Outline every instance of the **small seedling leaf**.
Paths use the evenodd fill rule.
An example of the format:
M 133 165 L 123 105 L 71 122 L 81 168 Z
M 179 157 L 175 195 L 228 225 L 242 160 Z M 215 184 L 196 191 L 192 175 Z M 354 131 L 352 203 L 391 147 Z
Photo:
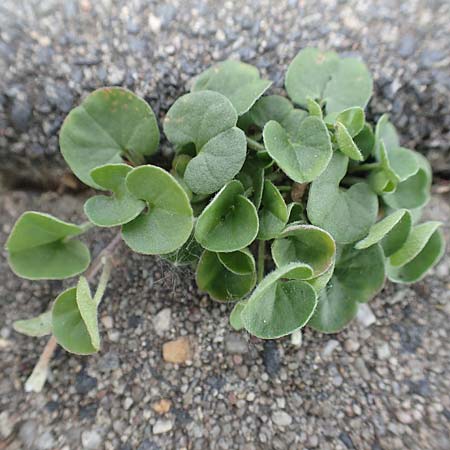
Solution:
M 259 219 L 259 224 L 258 239 L 263 240 L 267 240 L 272 239 L 279 235 L 286 225 L 288 218 L 288 214 L 287 207 L 283 198 L 278 189 L 273 184 L 270 180 L 265 180 L 261 206 L 258 213 Z
M 51 334 L 52 330 L 51 315 L 51 310 L 39 315 L 39 316 L 29 319 L 24 320 L 20 320 L 13 322 L 13 326 L 14 330 L 25 335 L 33 337 L 41 337 L 46 335 Z

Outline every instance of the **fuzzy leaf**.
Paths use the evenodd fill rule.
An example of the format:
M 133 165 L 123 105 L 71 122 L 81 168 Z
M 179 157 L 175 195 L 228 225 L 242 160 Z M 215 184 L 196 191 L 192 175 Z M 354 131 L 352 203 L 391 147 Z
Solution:
M 194 234 L 192 233 L 189 238 L 180 248 L 173 252 L 167 254 L 161 255 L 162 258 L 170 262 L 177 267 L 189 265 L 198 261 L 203 251 L 203 249 L 199 243 L 194 239 Z
M 210 194 L 219 190 L 239 172 L 245 161 L 247 145 L 244 132 L 236 127 L 237 115 L 233 106 L 227 98 L 217 92 L 207 91 L 189 93 L 179 98 L 168 111 L 164 124 L 164 130 L 169 141 L 178 146 L 183 147 L 195 145 L 196 155 L 187 163 L 184 174 L 184 179 L 189 188 L 196 194 Z
M 367 248 L 379 242 L 383 249 L 385 256 L 388 257 L 400 249 L 405 242 L 411 229 L 412 223 L 411 213 L 403 208 L 394 212 L 375 224 L 370 228 L 369 233 L 364 239 L 356 243 L 355 248 L 358 249 L 362 249 Z
M 200 289 L 207 292 L 213 299 L 221 301 L 232 301 L 240 299 L 250 292 L 254 286 L 256 281 L 256 273 L 253 260 L 253 269 L 250 273 L 240 274 L 235 270 L 231 271 L 228 267 L 224 265 L 218 255 L 213 252 L 205 251 L 201 257 L 198 264 L 196 276 L 197 284 Z M 233 258 L 227 259 L 227 263 L 231 263 L 234 269 L 247 265 L 249 258 L 253 259 L 250 253 L 246 251 L 234 252 Z M 242 261 L 238 261 L 239 257 L 238 253 L 241 253 Z
M 97 350 L 100 348 L 100 337 L 98 327 L 98 315 L 97 310 L 98 304 L 92 297 L 89 285 L 85 277 L 80 277 L 77 285 L 76 296 L 76 301 L 79 312 L 88 332 L 93 347 Z
M 437 263 L 441 258 L 444 252 L 445 246 L 445 242 L 442 231 L 436 228 L 441 224 L 434 222 L 429 222 L 415 227 L 403 247 L 391 256 L 387 269 L 388 276 L 390 280 L 398 283 L 412 283 L 417 281 L 424 277 L 427 271 Z
M 102 189 L 90 176 L 92 169 L 106 164 L 121 163 L 123 156 L 137 164 L 141 164 L 146 156 L 151 155 L 156 152 L 159 142 L 159 130 L 154 113 L 147 103 L 126 89 L 118 87 L 110 87 L 96 90 L 91 94 L 76 108 L 69 113 L 62 126 L 59 140 L 62 154 L 67 163 L 78 178 L 89 186 Z
M 25 212 L 17 221 L 6 243 L 6 247 L 10 266 L 17 275 L 29 279 L 65 279 L 81 273 L 88 267 L 90 260 L 89 249 L 81 242 L 72 238 L 82 233 L 83 229 L 79 226 L 62 221 L 50 215 L 36 212 Z
M 293 202 L 287 205 L 288 211 L 288 224 L 292 224 L 298 222 L 306 222 L 305 209 L 305 208 L 302 203 Z
M 242 249 L 250 244 L 256 237 L 258 230 L 258 217 L 256 209 L 252 202 L 243 196 L 244 190 L 242 185 L 238 180 L 233 180 L 228 183 L 214 198 L 198 218 L 195 227 L 195 238 L 205 249 L 216 252 L 229 252 Z
M 384 257 L 380 246 L 376 244 L 366 249 L 356 250 L 350 245 L 339 248 L 334 273 L 326 287 L 321 291 L 316 309 L 308 325 L 316 330 L 327 333 L 335 333 L 343 329 L 356 315 L 358 308 L 358 303 L 365 303 L 375 296 L 384 285 L 385 275 Z
M 320 175 L 326 168 L 332 156 L 332 149 L 329 134 L 323 121 L 316 117 L 308 117 L 301 122 L 299 126 L 297 135 L 290 137 L 287 131 L 278 123 L 274 121 L 267 122 L 263 132 L 264 142 L 268 152 L 278 165 L 289 178 L 300 183 L 310 182 Z
M 327 285 L 331 278 L 333 274 L 335 265 L 335 261 L 333 260 L 332 264 L 330 266 L 325 272 L 318 276 L 314 278 L 311 278 L 305 281 L 313 287 L 317 294 L 321 293 L 322 291 Z
M 363 156 L 364 160 L 368 158 L 373 151 L 375 144 L 375 138 L 374 134 L 370 125 L 366 122 L 363 128 L 353 139 L 358 148 Z
M 335 135 L 337 143 L 339 148 L 345 155 L 354 160 L 358 161 L 362 161 L 364 158 L 362 154 L 357 146 L 353 140 L 349 132 L 343 124 L 339 122 L 336 122 L 335 129 Z
M 324 52 L 311 48 L 307 48 L 300 51 L 291 63 L 286 74 L 286 89 L 290 98 L 299 105 L 306 107 L 308 98 L 316 100 L 325 100 L 327 113 L 338 113 L 348 108 L 357 106 L 364 108 L 370 98 L 372 91 L 372 79 L 364 63 L 354 58 L 341 58 L 334 52 Z
M 374 156 L 378 157 L 379 146 L 381 142 L 383 142 L 387 151 L 400 147 L 399 137 L 395 128 L 389 120 L 389 115 L 385 114 L 380 117 L 377 123 L 375 129 L 375 154 Z
M 288 214 L 287 207 L 283 198 L 278 189 L 269 180 L 265 180 L 261 206 L 258 213 L 259 219 L 259 226 L 258 239 L 263 240 L 267 240 L 275 238 L 284 228 L 288 219 Z
M 93 344 L 85 322 L 84 321 L 77 304 L 77 288 L 73 287 L 63 291 L 56 299 L 52 311 L 52 327 L 53 333 L 59 345 L 69 352 L 82 355 L 88 355 L 99 351 Z
M 287 335 L 300 328 L 309 320 L 317 303 L 315 290 L 307 283 L 299 280 L 282 281 L 282 279 L 302 265 L 294 263 L 276 270 L 265 277 L 249 298 L 241 313 L 241 320 L 248 332 L 262 339 L 272 339 Z
M 39 316 L 29 319 L 24 320 L 20 320 L 13 322 L 13 326 L 14 330 L 25 335 L 33 337 L 41 337 L 49 334 L 52 332 L 51 319 L 51 310 L 39 315 Z
M 344 126 L 352 138 L 356 136 L 363 130 L 365 122 L 365 117 L 363 108 L 358 107 L 352 107 L 340 112 L 336 117 L 335 123 L 339 122 Z M 324 120 L 327 121 L 327 119 Z
M 91 222 L 97 226 L 104 227 L 114 227 L 129 222 L 138 216 L 145 207 L 145 202 L 132 196 L 126 187 L 125 179 L 127 175 L 133 168 L 124 164 L 109 164 L 96 168 L 91 172 L 91 176 L 95 183 L 102 187 L 112 192 L 113 196 L 98 195 L 87 200 L 84 206 L 84 211 Z
M 317 116 L 318 118 L 323 119 L 323 114 L 321 106 L 314 100 L 312 98 L 308 98 L 307 101 L 307 106 L 309 114 L 309 115 L 313 116 Z
M 235 330 L 238 331 L 243 329 L 244 325 L 241 318 L 241 313 L 246 304 L 246 302 L 242 301 L 237 303 L 236 303 L 230 315 L 230 319 L 229 319 L 231 327 Z
M 311 223 L 329 232 L 337 243 L 352 243 L 364 237 L 368 232 L 372 224 L 376 221 L 378 209 L 378 199 L 366 183 L 358 183 L 353 185 L 348 189 L 339 188 L 339 183 L 346 173 L 348 162 L 348 158 L 341 153 L 336 152 L 323 174 L 313 182 L 310 189 L 307 207 L 308 216 Z
M 222 265 L 229 271 L 239 275 L 246 275 L 251 274 L 255 272 L 255 262 L 253 256 L 248 249 L 243 249 L 237 251 L 226 253 L 217 253 L 218 258 Z
M 255 153 L 250 153 L 247 158 L 242 169 L 237 176 L 237 178 L 243 185 L 245 192 L 249 189 L 251 190 L 249 197 L 257 209 L 260 207 L 263 193 L 264 183 L 264 166 L 260 164 L 260 163 Z
M 192 89 L 193 92 L 206 90 L 219 92 L 230 100 L 239 115 L 241 115 L 248 111 L 256 101 L 270 86 L 273 82 L 261 79 L 257 68 L 245 63 L 237 61 L 229 60 L 220 63 L 206 70 L 195 79 Z
M 286 228 L 276 240 L 272 243 L 272 257 L 277 267 L 282 267 L 290 263 L 297 262 L 305 263 L 312 267 L 314 272 L 312 277 L 317 277 L 330 268 L 334 261 L 336 249 L 335 243 L 331 235 L 325 231 L 317 227 L 310 225 L 291 225 Z M 296 275 L 291 274 L 292 278 Z
M 127 175 L 126 182 L 127 188 L 133 196 L 146 202 L 149 210 L 143 212 L 136 219 L 122 226 L 122 235 L 125 242 L 131 249 L 139 253 L 148 254 L 164 254 L 173 252 L 183 245 L 188 239 L 193 227 L 193 214 L 187 194 L 173 176 L 156 166 L 148 165 L 135 168 Z

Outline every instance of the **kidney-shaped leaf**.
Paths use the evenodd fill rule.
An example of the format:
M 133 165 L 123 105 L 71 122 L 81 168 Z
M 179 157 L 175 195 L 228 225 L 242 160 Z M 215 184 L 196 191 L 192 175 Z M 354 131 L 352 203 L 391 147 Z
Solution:
M 426 272 L 438 262 L 444 253 L 445 243 L 442 231 L 438 228 L 441 224 L 438 222 L 429 222 L 415 226 L 403 247 L 391 256 L 387 269 L 388 276 L 391 281 L 402 283 L 410 283 L 418 281 L 425 276 Z
M 82 233 L 83 229 L 79 226 L 62 221 L 50 215 L 36 212 L 26 212 L 17 221 L 6 243 L 6 248 L 9 254 L 9 263 L 13 271 L 21 277 L 29 279 L 65 279 L 83 272 L 88 267 L 90 260 L 90 252 L 84 243 L 72 238 Z
M 218 254 L 213 252 L 205 251 L 201 257 L 198 264 L 196 275 L 197 284 L 200 289 L 207 292 L 213 299 L 221 301 L 232 301 L 240 299 L 250 292 L 254 286 L 256 281 L 256 273 L 254 261 L 250 252 L 242 250 L 226 254 Z M 252 266 L 250 271 L 243 273 L 238 273 L 241 269 L 246 268 L 249 264 Z M 228 263 L 225 266 L 224 262 Z M 225 257 L 223 260 L 221 256 Z
M 83 355 L 93 354 L 99 350 L 99 342 L 95 338 L 93 343 L 92 337 L 86 323 L 80 312 L 77 296 L 77 288 L 73 287 L 68 289 L 60 294 L 56 299 L 52 309 L 52 331 L 58 343 L 66 350 L 72 353 Z M 91 319 L 96 321 L 97 313 L 96 305 L 94 304 L 95 308 L 94 317 Z M 85 310 L 85 315 L 89 314 Z
M 312 116 L 302 120 L 298 128 L 297 136 L 289 136 L 288 132 L 278 122 L 272 121 L 268 122 L 264 128 L 263 135 L 265 145 L 268 152 L 278 165 L 288 177 L 297 182 L 302 183 L 309 182 L 315 179 L 325 170 L 332 156 L 332 148 L 329 134 L 325 124 L 321 119 Z
M 339 249 L 334 272 L 326 287 L 320 293 L 316 310 L 308 323 L 312 328 L 325 333 L 335 333 L 343 329 L 356 315 L 358 308 L 358 303 L 369 301 L 384 286 L 385 274 L 384 256 L 380 246 L 376 244 L 366 249 L 356 250 L 350 244 Z
M 410 212 L 404 209 L 401 209 L 394 212 L 375 224 L 370 228 L 369 233 L 364 239 L 356 243 L 355 248 L 358 249 L 362 249 L 367 248 L 379 242 L 383 249 L 385 256 L 388 257 L 401 248 L 408 237 L 412 224 L 412 220 Z
M 96 167 L 111 163 L 122 163 L 122 156 L 137 164 L 141 164 L 144 157 L 156 152 L 159 142 L 159 130 L 154 113 L 147 103 L 126 89 L 118 87 L 100 88 L 90 94 L 79 106 L 71 111 L 65 120 L 61 129 L 60 138 L 60 147 L 64 158 L 72 170 L 79 179 L 90 186 L 102 189 L 91 177 L 91 171 Z
M 259 226 L 258 239 L 267 240 L 275 238 L 284 228 L 288 219 L 288 213 L 286 204 L 278 189 L 269 180 L 265 180 L 261 206 L 258 213 L 259 217 Z
M 169 141 L 180 147 L 195 146 L 196 155 L 187 163 L 184 174 L 184 179 L 189 188 L 196 194 L 210 194 L 216 192 L 235 176 L 241 169 L 245 161 L 247 144 L 244 132 L 236 127 L 237 115 L 233 106 L 227 98 L 218 92 L 205 91 L 187 94 L 179 98 L 168 111 L 164 124 L 164 130 Z
M 249 298 L 241 312 L 241 319 L 246 331 L 262 339 L 272 339 L 287 335 L 300 328 L 309 320 L 315 308 L 317 302 L 315 290 L 306 282 L 299 280 L 283 280 L 287 275 L 303 265 L 294 263 L 283 267 L 274 271 L 265 277 Z
M 13 322 L 13 326 L 14 330 L 25 335 L 33 337 L 41 337 L 50 334 L 52 330 L 51 321 L 51 311 L 47 311 L 34 318 L 24 320 L 20 320 Z
M 112 227 L 129 222 L 139 215 L 145 207 L 145 202 L 134 197 L 127 189 L 125 180 L 132 167 L 124 164 L 109 164 L 95 169 L 90 173 L 92 178 L 99 186 L 112 192 L 113 196 L 98 195 L 87 200 L 84 206 L 85 213 L 91 222 L 97 226 L 104 227 Z
M 261 79 L 257 68 L 245 63 L 233 60 L 229 60 L 217 64 L 196 77 L 191 91 L 202 91 L 206 90 L 219 92 L 230 100 L 239 115 L 241 115 L 248 111 L 259 97 L 269 88 L 272 83 L 271 81 Z
M 335 256 L 336 248 L 335 243 L 331 235 L 325 231 L 317 227 L 310 225 L 291 225 L 284 230 L 278 239 L 274 240 L 272 247 L 272 256 L 277 267 L 282 267 L 290 263 L 297 262 L 307 263 L 314 270 L 313 277 L 317 277 L 329 269 L 333 263 Z
M 133 196 L 146 202 L 148 208 L 136 218 L 122 227 L 122 236 L 127 245 L 136 252 L 146 254 L 164 254 L 173 252 L 183 245 L 188 239 L 193 227 L 193 214 L 187 194 L 173 176 L 157 166 L 146 165 L 135 168 L 127 175 L 126 182 L 127 188 Z
M 328 231 L 333 237 L 337 243 L 351 243 L 365 236 L 376 219 L 378 210 L 378 202 L 376 194 L 363 182 L 352 185 L 349 189 L 343 189 L 339 187 L 339 183 L 346 173 L 348 162 L 348 157 L 336 151 L 324 173 L 312 183 L 309 195 L 307 209 L 309 219 L 311 223 Z
M 205 249 L 216 252 L 230 252 L 241 249 L 249 245 L 255 239 L 258 232 L 258 217 L 256 209 L 252 202 L 244 196 L 244 190 L 242 184 L 236 180 L 232 180 L 218 193 L 198 218 L 195 227 L 195 238 Z

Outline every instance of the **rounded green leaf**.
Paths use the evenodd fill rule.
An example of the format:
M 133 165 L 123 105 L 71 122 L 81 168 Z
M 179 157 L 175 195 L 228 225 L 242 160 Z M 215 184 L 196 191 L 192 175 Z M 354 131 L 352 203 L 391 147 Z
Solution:
M 335 333 L 343 329 L 356 315 L 358 308 L 358 303 L 366 302 L 375 296 L 384 285 L 385 274 L 384 256 L 380 245 L 376 244 L 366 249 L 356 250 L 350 245 L 339 247 L 333 274 L 325 289 L 320 292 L 317 307 L 308 325 L 316 330 L 327 333 Z
M 62 155 L 72 170 L 79 179 L 90 186 L 100 189 L 102 188 L 91 178 L 91 169 L 111 163 L 122 163 L 122 156 L 137 164 L 141 164 L 146 156 L 151 155 L 156 152 L 159 142 L 159 130 L 154 113 L 147 103 L 126 89 L 118 87 L 110 87 L 96 90 L 91 94 L 76 108 L 69 113 L 62 126 L 59 140 Z
M 37 212 L 25 212 L 17 221 L 6 243 L 9 264 L 14 273 L 24 278 L 31 279 L 65 279 L 76 275 L 82 272 L 88 267 L 90 260 L 89 249 L 81 242 L 72 238 L 82 233 L 83 229 L 79 226 L 62 221 L 50 215 Z
M 243 330 L 244 326 L 244 325 L 241 318 L 241 313 L 247 302 L 241 301 L 237 303 L 236 303 L 230 315 L 230 319 L 229 319 L 231 327 L 237 331 Z
M 302 265 L 294 263 L 276 270 L 265 277 L 249 298 L 241 312 L 241 319 L 246 331 L 262 339 L 273 339 L 287 335 L 302 327 L 310 318 L 316 306 L 317 301 L 315 291 L 308 283 L 298 280 L 285 281 L 281 279 Z
M 292 224 L 300 222 L 306 223 L 306 218 L 305 213 L 306 213 L 304 205 L 300 203 L 294 202 L 291 203 L 287 205 L 288 211 L 288 224 Z
M 229 60 L 220 63 L 208 69 L 195 78 L 191 91 L 204 91 L 206 90 L 219 92 L 230 100 L 239 115 L 241 115 L 248 111 L 259 97 L 269 88 L 272 83 L 271 81 L 261 79 L 257 68 L 245 63 L 237 61 Z
M 73 287 L 61 293 L 56 299 L 52 309 L 52 331 L 59 345 L 69 352 L 82 355 L 88 355 L 97 352 L 98 348 L 93 345 L 90 334 L 81 314 L 77 302 L 77 288 Z
M 260 98 L 245 116 L 248 118 L 248 122 L 262 130 L 267 122 L 274 120 L 282 124 L 285 119 L 290 115 L 294 108 L 291 102 L 286 98 L 279 95 L 268 95 Z
M 274 121 L 268 122 L 264 128 L 263 135 L 265 145 L 268 152 L 278 165 L 289 178 L 300 183 L 310 182 L 316 178 L 325 170 L 332 156 L 332 150 L 330 138 L 328 131 L 323 121 L 317 117 L 308 117 L 301 122 L 296 136 L 289 136 L 287 131 L 278 123 Z
M 352 138 L 351 135 L 345 126 L 341 122 L 336 122 L 335 129 L 335 135 L 338 146 L 341 151 L 350 158 L 357 161 L 362 161 L 364 158 L 362 154 Z
M 317 277 L 329 269 L 333 263 L 335 256 L 336 248 L 335 243 L 331 235 L 325 231 L 317 227 L 310 225 L 291 225 L 282 232 L 278 239 L 275 239 L 272 245 L 272 257 L 277 267 L 282 267 L 293 262 L 300 262 L 308 264 L 314 271 L 312 277 Z M 291 274 L 292 278 L 296 275 Z
M 305 281 L 313 287 L 317 294 L 319 294 L 327 285 L 331 278 L 333 274 L 335 265 L 335 261 L 333 260 L 332 264 L 330 266 L 325 272 L 318 276 L 314 278 L 311 278 Z
M 321 106 L 321 105 L 311 98 L 307 98 L 307 108 L 310 116 L 316 116 L 321 119 L 323 118 L 323 112 Z
M 240 275 L 244 275 L 251 274 L 255 272 L 255 263 L 252 253 L 247 249 L 243 249 L 237 251 L 226 253 L 217 253 L 217 257 L 224 267 L 231 272 Z
M 198 287 L 202 290 L 207 292 L 213 299 L 221 301 L 232 301 L 240 299 L 250 292 L 256 283 L 256 273 L 253 260 L 253 271 L 243 274 L 239 274 L 236 270 L 232 271 L 222 263 L 218 255 L 213 252 L 206 251 L 202 254 L 197 267 L 196 278 Z M 249 252 L 234 252 L 233 258 L 226 261 L 231 263 L 233 268 L 240 268 L 248 264 L 248 258 L 253 258 Z M 239 261 L 239 257 L 238 253 L 241 253 L 242 261 Z
M 199 243 L 195 240 L 193 232 L 187 241 L 179 248 L 175 251 L 167 254 L 161 255 L 162 258 L 170 262 L 177 267 L 189 265 L 198 261 L 203 251 L 203 249 Z
M 236 127 L 237 115 L 233 106 L 227 98 L 217 92 L 207 91 L 185 94 L 175 102 L 168 112 L 164 122 L 164 130 L 170 142 L 180 147 L 186 147 L 194 146 L 196 155 L 185 166 L 184 179 L 189 188 L 196 194 L 210 194 L 216 192 L 235 176 L 241 169 L 245 161 L 247 144 L 244 132 Z
M 258 232 L 258 217 L 256 209 L 252 202 L 243 196 L 244 190 L 242 185 L 238 180 L 233 180 L 228 183 L 214 198 L 198 218 L 195 227 L 195 238 L 205 249 L 216 252 L 231 252 L 246 247 L 255 239 Z
M 148 208 L 135 219 L 122 227 L 122 235 L 125 242 L 131 249 L 139 253 L 148 254 L 164 254 L 173 252 L 183 245 L 188 239 L 193 227 L 193 214 L 187 194 L 173 176 L 157 166 L 147 165 L 135 168 L 127 176 L 126 181 L 127 189 L 133 196 L 146 202 Z
M 360 132 L 353 138 L 354 141 L 364 158 L 365 161 L 373 151 L 375 144 L 375 137 L 371 126 L 366 122 L 364 126 Z
M 369 233 L 364 239 L 356 243 L 355 248 L 358 249 L 362 249 L 367 248 L 379 242 L 383 249 L 385 256 L 388 257 L 401 248 L 407 239 L 411 229 L 412 223 L 411 213 L 403 208 L 394 212 L 375 224 L 370 228 Z
M 311 48 L 307 48 L 300 51 L 292 61 L 287 70 L 285 83 L 287 92 L 290 98 L 296 103 L 306 108 L 307 104 L 308 98 L 317 99 L 322 99 L 325 88 L 330 79 L 336 71 L 339 61 L 338 55 L 334 52 L 322 52 L 317 49 Z
M 351 107 L 337 114 L 335 122 L 341 123 L 346 129 L 352 138 L 356 137 L 363 129 L 365 124 L 365 119 L 364 110 L 360 107 Z M 327 118 L 324 120 L 327 121 Z
M 259 219 L 259 224 L 258 239 L 265 240 L 272 239 L 279 235 L 286 225 L 288 218 L 288 214 L 287 207 L 283 198 L 278 189 L 273 184 L 270 180 L 264 180 L 264 187 L 260 209 L 258 213 Z
M 94 169 L 91 173 L 92 180 L 100 186 L 112 192 L 113 196 L 98 195 L 87 200 L 84 206 L 84 211 L 91 222 L 97 226 L 104 227 L 112 227 L 124 224 L 131 221 L 140 214 L 145 207 L 145 202 L 134 197 L 127 189 L 125 180 L 132 167 L 124 164 L 109 164 Z
M 89 285 L 85 277 L 80 277 L 77 285 L 76 296 L 76 301 L 79 312 L 90 338 L 93 347 L 98 350 L 100 347 L 100 337 L 98 327 L 98 316 L 97 309 L 103 293 L 101 293 L 98 302 L 93 299 L 91 293 Z
M 363 182 L 352 185 L 349 189 L 340 188 L 339 183 L 346 173 L 349 159 L 341 153 L 335 152 L 327 168 L 320 177 L 313 182 L 310 189 L 307 207 L 308 216 L 311 223 L 329 232 L 337 243 L 352 243 L 366 236 L 372 224 L 376 221 L 378 209 L 378 202 L 376 194 Z
M 390 280 L 399 283 L 412 283 L 417 281 L 424 277 L 427 271 L 432 267 L 440 260 L 444 253 L 445 246 L 445 242 L 442 231 L 438 229 L 434 231 L 418 253 L 411 259 L 409 259 L 413 252 L 415 252 L 419 246 L 415 243 L 413 245 L 413 239 L 423 242 L 423 235 L 419 237 L 419 233 L 413 230 L 411 239 L 405 243 L 405 250 L 400 249 L 397 253 L 393 255 L 399 257 L 394 261 L 399 263 L 399 260 L 408 259 L 406 264 L 399 266 L 388 264 L 387 269 L 388 276 Z M 421 226 L 419 224 L 415 229 Z
M 393 124 L 389 120 L 388 114 L 383 114 L 378 121 L 375 128 L 375 156 L 378 157 L 378 151 L 380 143 L 383 142 L 387 151 L 400 147 L 399 137 L 395 128 Z
M 260 207 L 263 193 L 264 183 L 264 165 L 260 161 L 255 153 L 250 153 L 247 158 L 242 169 L 236 177 L 243 185 L 245 191 L 249 193 L 249 198 L 254 204 L 257 209 Z
M 41 337 L 49 334 L 52 332 L 51 319 L 51 310 L 39 315 L 39 316 L 29 319 L 24 320 L 20 320 L 13 322 L 13 326 L 14 330 L 25 335 L 33 337 Z

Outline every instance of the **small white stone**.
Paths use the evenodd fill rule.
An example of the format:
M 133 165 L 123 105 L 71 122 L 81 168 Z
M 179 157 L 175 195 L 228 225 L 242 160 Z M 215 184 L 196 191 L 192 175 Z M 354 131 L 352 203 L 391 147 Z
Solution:
M 102 443 L 102 438 L 98 432 L 94 430 L 93 430 L 84 431 L 81 435 L 81 440 L 83 448 L 87 450 L 94 450 L 99 449 Z
M 161 20 L 156 16 L 152 14 L 150 14 L 148 19 L 148 23 L 151 31 L 155 33 L 158 33 L 160 30 L 161 24 Z
M 292 422 L 292 418 L 289 414 L 284 411 L 274 411 L 272 415 L 272 421 L 277 425 L 281 427 L 285 427 L 290 425 Z
M 103 316 L 101 319 L 101 321 L 103 325 L 106 329 L 112 329 L 114 325 L 113 318 L 110 316 Z
M 123 405 L 125 410 L 129 410 L 131 407 L 133 403 L 133 399 L 131 397 L 127 397 L 125 400 Z
M 388 359 L 391 355 L 390 348 L 388 343 L 384 343 L 376 349 L 378 359 L 383 360 L 384 360 Z
M 302 343 L 302 332 L 300 328 L 299 330 L 295 331 L 291 334 L 291 344 L 296 347 L 301 347 Z
M 347 339 L 344 343 L 344 347 L 346 352 L 350 353 L 358 351 L 359 347 L 360 349 L 360 344 L 356 341 L 352 339 Z
M 163 419 L 162 419 L 157 421 L 153 427 L 153 434 L 161 434 L 169 432 L 173 427 L 173 423 L 171 420 Z
M 396 416 L 399 421 L 400 422 L 404 424 L 411 424 L 413 421 L 413 417 L 407 412 L 403 410 L 400 410 L 396 412 Z
M 372 311 L 368 305 L 363 303 L 364 304 L 360 304 L 356 318 L 359 323 L 364 327 L 368 327 L 376 322 L 376 318 Z
M 333 339 L 330 339 L 325 345 L 321 353 L 322 357 L 322 358 L 326 358 L 330 357 L 336 348 L 340 345 L 338 341 Z
M 155 330 L 156 333 L 160 336 L 161 336 L 166 332 L 170 330 L 171 324 L 171 309 L 169 308 L 165 308 L 163 309 L 157 313 L 153 319 L 153 323 Z
M 247 395 L 246 399 L 248 402 L 252 402 L 254 401 L 256 397 L 255 393 L 251 392 Z

